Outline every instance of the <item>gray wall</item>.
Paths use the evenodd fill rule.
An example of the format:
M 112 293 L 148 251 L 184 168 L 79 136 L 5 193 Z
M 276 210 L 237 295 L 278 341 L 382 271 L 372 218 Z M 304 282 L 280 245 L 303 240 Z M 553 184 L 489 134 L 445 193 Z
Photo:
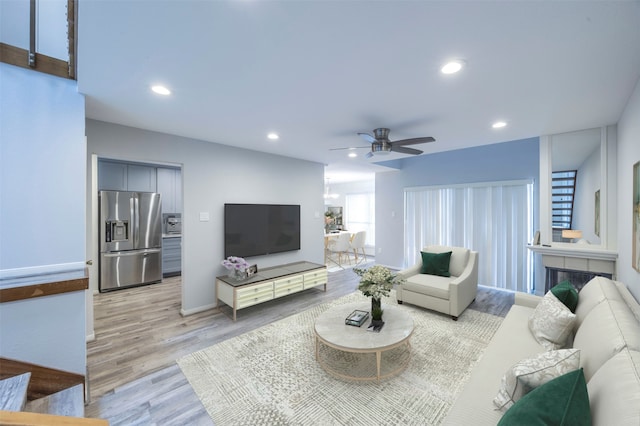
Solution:
M 538 138 L 522 140 L 420 156 L 401 160 L 392 164 L 400 170 L 376 174 L 376 262 L 396 268 L 407 266 L 404 257 L 404 188 L 435 185 L 486 182 L 506 180 L 534 179 L 534 199 L 535 207 L 534 216 L 535 230 L 539 227 L 538 201 L 539 147 Z
M 640 160 L 640 79 L 633 92 L 618 124 L 617 157 L 617 198 L 609 201 L 618 204 L 617 215 L 617 247 L 618 251 L 617 268 L 617 279 L 626 284 L 634 295 L 636 299 L 640 301 L 640 273 L 632 268 L 632 235 L 633 231 L 632 222 L 632 196 L 633 188 L 632 169 L 634 164 Z
M 95 153 L 98 157 L 178 165 L 182 167 L 183 196 L 183 282 L 182 311 L 187 315 L 215 305 L 215 277 L 227 273 L 220 263 L 223 258 L 223 203 L 273 203 L 301 205 L 301 250 L 247 259 L 260 268 L 302 260 L 323 263 L 323 178 L 324 168 L 322 164 L 247 150 L 97 121 L 88 119 L 86 125 L 89 157 Z M 209 221 L 200 221 L 201 213 L 208 213 Z
M 83 273 L 85 264 L 85 179 L 84 96 L 77 94 L 76 82 L 0 63 L 0 217 L 0 277 L 27 277 L 21 285 L 29 284 L 41 276 L 63 271 Z M 85 290 L 51 296 L 3 303 L 0 308 L 0 356 L 16 359 L 82 374 L 86 373 L 85 318 Z

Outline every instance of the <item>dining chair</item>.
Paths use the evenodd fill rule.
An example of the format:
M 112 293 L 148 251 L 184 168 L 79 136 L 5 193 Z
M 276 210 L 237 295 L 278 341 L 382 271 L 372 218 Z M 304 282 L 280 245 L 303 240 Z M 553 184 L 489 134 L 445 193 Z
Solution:
M 335 238 L 331 238 L 327 245 L 327 250 L 330 255 L 328 258 L 328 260 L 342 267 L 343 256 L 345 256 L 350 265 L 351 263 L 349 252 L 351 249 L 351 245 L 350 241 L 351 235 L 347 232 L 342 232 Z M 331 255 L 333 253 L 333 258 Z
M 368 261 L 367 260 L 365 249 L 366 231 L 359 231 L 354 235 L 351 243 L 351 247 L 353 251 L 355 258 L 355 263 L 358 264 L 362 261 L 358 258 L 361 253 L 364 258 L 364 262 Z

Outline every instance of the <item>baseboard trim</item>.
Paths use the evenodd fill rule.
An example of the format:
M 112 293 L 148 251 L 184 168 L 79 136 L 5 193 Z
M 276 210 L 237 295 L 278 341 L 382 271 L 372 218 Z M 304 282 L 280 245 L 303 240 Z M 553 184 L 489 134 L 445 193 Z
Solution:
M 210 305 L 206 305 L 199 307 L 195 308 L 186 310 L 183 307 L 180 311 L 181 316 L 187 316 L 195 314 L 209 310 L 217 308 L 217 304 L 208 304 Z

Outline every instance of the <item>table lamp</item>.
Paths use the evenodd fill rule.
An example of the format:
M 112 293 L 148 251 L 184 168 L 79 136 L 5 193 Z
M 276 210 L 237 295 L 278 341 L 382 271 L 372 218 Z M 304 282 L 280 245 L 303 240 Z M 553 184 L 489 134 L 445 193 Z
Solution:
M 562 233 L 562 238 L 571 239 L 572 241 L 570 242 L 576 242 L 573 240 L 576 240 L 582 238 L 582 231 L 578 230 L 572 230 L 568 229 L 570 230 L 563 230 Z

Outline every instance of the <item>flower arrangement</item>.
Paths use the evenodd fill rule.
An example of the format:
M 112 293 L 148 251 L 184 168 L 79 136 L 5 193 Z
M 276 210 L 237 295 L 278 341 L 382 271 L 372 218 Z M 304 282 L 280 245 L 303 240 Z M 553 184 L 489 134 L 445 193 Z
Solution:
M 221 262 L 224 267 L 229 270 L 233 270 L 243 272 L 250 266 L 248 262 L 243 258 L 234 256 L 229 256 Z
M 378 265 L 372 267 L 367 269 L 352 268 L 354 272 L 361 277 L 358 289 L 366 296 L 372 297 L 374 299 L 379 300 L 384 296 L 388 296 L 394 284 L 403 282 L 403 279 L 397 275 L 392 273 L 388 268 Z

